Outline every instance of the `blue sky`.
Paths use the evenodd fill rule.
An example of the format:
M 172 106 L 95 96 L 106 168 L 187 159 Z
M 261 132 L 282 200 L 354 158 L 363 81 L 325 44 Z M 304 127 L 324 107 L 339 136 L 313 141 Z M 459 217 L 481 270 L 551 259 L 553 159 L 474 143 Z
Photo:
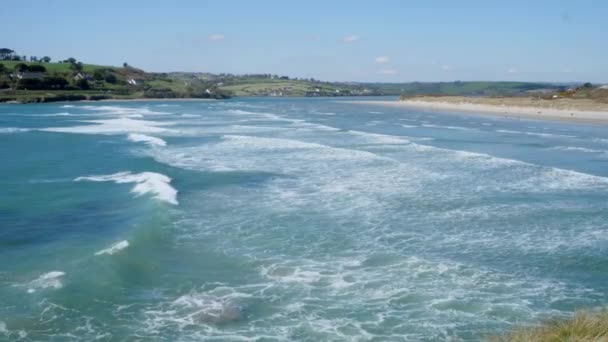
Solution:
M 336 81 L 390 81 L 515 80 L 540 81 L 577 81 L 608 82 L 608 1 L 596 0 L 511 1 L 439 0 L 415 1 L 337 1 L 261 1 L 189 1 L 48 0 L 10 2 L 0 14 L 4 29 L 0 46 L 11 48 L 23 55 L 48 55 L 55 59 L 74 57 L 88 63 L 119 65 L 125 62 L 149 71 L 189 71 L 243 73 L 269 73 Z

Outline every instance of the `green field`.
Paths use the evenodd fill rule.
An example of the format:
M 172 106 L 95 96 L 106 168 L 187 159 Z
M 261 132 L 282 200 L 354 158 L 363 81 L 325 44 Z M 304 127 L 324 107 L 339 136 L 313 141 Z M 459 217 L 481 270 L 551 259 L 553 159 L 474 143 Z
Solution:
M 72 72 L 69 63 L 57 63 L 53 62 L 49 63 L 33 62 L 11 61 L 0 61 L 0 64 L 3 64 L 6 68 L 10 70 L 14 70 L 15 66 L 22 63 L 28 65 L 40 65 L 44 66 L 49 73 L 53 73 L 68 74 Z M 92 74 L 95 70 L 100 69 L 105 69 L 110 68 L 118 71 L 126 69 L 119 67 L 115 67 L 105 66 L 90 64 L 83 64 L 83 72 Z
M 53 100 L 53 96 L 63 96 L 67 94 L 117 98 L 137 98 L 141 97 L 156 98 L 204 98 L 208 97 L 223 98 L 230 95 L 239 96 L 353 96 L 388 95 L 409 97 L 421 95 L 500 96 L 510 96 L 525 95 L 534 90 L 563 91 L 565 87 L 552 84 L 520 82 L 429 82 L 385 83 L 364 83 L 324 82 L 312 79 L 290 79 L 290 77 L 265 74 L 259 75 L 215 75 L 207 73 L 148 73 L 133 67 L 118 67 L 89 64 L 82 64 L 82 70 L 77 72 L 71 63 L 47 63 L 12 61 L 0 61 L 4 68 L 4 73 L 0 73 L 0 101 L 35 102 Z M 16 66 L 21 63 L 28 65 L 43 65 L 46 70 L 43 77 L 63 77 L 68 84 L 60 89 L 56 87 L 33 87 L 12 77 Z M 77 73 L 84 73 L 89 80 L 85 86 L 74 77 Z M 135 79 L 137 84 L 130 84 Z

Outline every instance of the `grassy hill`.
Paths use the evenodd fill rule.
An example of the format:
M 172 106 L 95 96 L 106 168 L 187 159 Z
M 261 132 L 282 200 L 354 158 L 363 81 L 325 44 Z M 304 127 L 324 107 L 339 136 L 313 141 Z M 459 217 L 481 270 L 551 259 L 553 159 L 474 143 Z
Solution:
M 419 95 L 464 96 L 509 96 L 524 95 L 531 91 L 539 90 L 543 89 L 548 90 L 558 90 L 564 87 L 559 85 L 543 83 L 523 82 L 494 82 L 478 81 L 466 82 L 456 81 L 453 82 L 422 83 L 418 82 L 396 85 L 392 88 L 400 87 L 400 95 L 409 96 Z
M 226 92 L 218 90 L 214 84 L 203 80 L 183 80 L 171 78 L 167 74 L 151 73 L 129 66 L 118 67 L 89 64 L 60 62 L 50 63 L 3 60 L 0 64 L 0 102 L 14 101 L 23 103 L 83 100 L 153 98 L 223 98 L 229 96 Z

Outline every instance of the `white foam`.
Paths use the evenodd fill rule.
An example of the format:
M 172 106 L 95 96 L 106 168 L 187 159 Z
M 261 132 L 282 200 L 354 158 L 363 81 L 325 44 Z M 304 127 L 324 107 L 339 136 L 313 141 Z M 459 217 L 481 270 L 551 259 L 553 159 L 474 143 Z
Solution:
M 472 128 L 457 126 L 447 126 L 431 124 L 423 124 L 421 125 L 422 127 L 433 128 L 447 129 L 454 130 L 475 130 Z
M 28 289 L 27 292 L 32 293 L 36 292 L 37 290 L 50 288 L 55 289 L 59 289 L 63 287 L 63 285 L 61 281 L 61 277 L 65 276 L 65 272 L 59 271 L 53 271 L 41 275 L 41 276 L 31 282 L 27 284 Z
M 5 133 L 9 134 L 12 133 L 27 132 L 31 130 L 31 129 L 26 128 L 10 127 L 0 127 L 0 133 Z
M 586 148 L 582 147 L 566 146 L 556 146 L 551 148 L 549 148 L 553 150 L 568 151 L 575 151 L 587 153 L 607 153 L 608 151 L 599 150 Z
M 123 240 L 123 241 L 118 242 L 109 247 L 110 248 L 103 249 L 95 253 L 96 256 L 107 254 L 108 255 L 112 255 L 128 247 L 129 246 L 129 242 L 127 240 Z
M 354 130 L 350 130 L 348 133 L 364 138 L 370 142 L 382 144 L 410 144 L 411 142 L 407 139 L 402 138 L 402 137 L 384 134 L 372 133 Z
M 0 322 L 0 333 L 7 333 L 8 331 L 7 327 L 5 322 L 1 321 Z
M 65 108 L 72 108 L 76 106 L 72 105 L 63 105 L 60 107 Z
M 120 172 L 115 174 L 105 175 L 96 175 L 76 178 L 75 181 L 114 182 L 119 184 L 126 183 L 134 183 L 136 184 L 131 191 L 139 196 L 146 194 L 153 194 L 156 199 L 175 205 L 178 205 L 177 196 L 177 190 L 170 186 L 171 179 L 165 175 L 152 172 L 144 172 L 136 174 L 132 174 L 131 172 Z
M 91 125 L 67 127 L 50 127 L 41 129 L 41 131 L 65 133 L 92 134 L 113 134 L 136 133 L 152 133 L 175 132 L 174 130 L 169 129 L 159 126 L 164 126 L 173 125 L 173 122 L 161 122 L 141 120 L 136 120 L 124 117 L 122 118 L 103 120 L 87 120 L 81 122 L 91 123 Z
M 66 112 L 60 112 L 60 113 L 42 114 L 37 114 L 32 116 L 36 116 L 47 117 L 62 116 L 70 116 L 74 115 Z
M 154 146 L 166 146 L 166 141 L 160 138 L 142 134 L 136 133 L 131 133 L 127 136 L 129 140 L 135 142 L 143 142 L 149 145 Z
M 527 132 L 523 131 L 503 130 L 497 130 L 495 131 L 501 133 L 518 134 L 522 134 L 534 136 L 545 137 L 558 137 L 573 138 L 576 137 L 571 135 L 553 134 L 547 133 Z
M 226 110 L 228 111 L 226 112 L 239 115 L 244 115 L 256 117 L 260 119 L 269 119 L 273 121 L 301 122 L 302 120 L 287 119 L 277 114 L 272 113 L 260 112 L 254 112 L 237 109 Z
M 159 115 L 172 114 L 167 112 L 162 112 L 152 111 L 147 108 L 143 107 L 136 107 L 110 106 L 92 106 L 82 106 L 81 108 L 86 110 L 99 112 L 100 114 L 105 115 L 129 116 L 138 115 L 140 116 L 145 115 Z

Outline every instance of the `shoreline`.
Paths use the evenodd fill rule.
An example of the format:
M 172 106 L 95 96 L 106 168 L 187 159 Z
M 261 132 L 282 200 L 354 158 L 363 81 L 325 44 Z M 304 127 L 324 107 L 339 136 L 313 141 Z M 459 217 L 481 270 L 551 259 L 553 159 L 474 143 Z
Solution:
M 166 102 L 173 101 L 177 102 L 196 101 L 210 101 L 225 100 L 227 99 L 204 98 L 134 98 L 130 99 L 108 99 L 92 100 L 88 99 L 82 100 L 75 100 L 40 102 L 26 102 L 12 101 L 0 102 L 0 105 L 4 104 L 13 105 L 41 104 L 62 103 L 85 103 L 108 102 L 139 102 L 143 101 L 150 102 Z
M 344 101 L 348 103 L 375 105 L 400 108 L 419 109 L 452 113 L 456 112 L 486 116 L 499 117 L 514 119 L 526 119 L 550 121 L 556 121 L 608 125 L 608 109 L 594 110 L 589 110 L 558 108 L 535 106 L 476 103 L 460 98 L 454 99 L 460 101 L 446 101 L 444 99 L 439 98 L 435 100 L 407 100 L 385 101 Z

